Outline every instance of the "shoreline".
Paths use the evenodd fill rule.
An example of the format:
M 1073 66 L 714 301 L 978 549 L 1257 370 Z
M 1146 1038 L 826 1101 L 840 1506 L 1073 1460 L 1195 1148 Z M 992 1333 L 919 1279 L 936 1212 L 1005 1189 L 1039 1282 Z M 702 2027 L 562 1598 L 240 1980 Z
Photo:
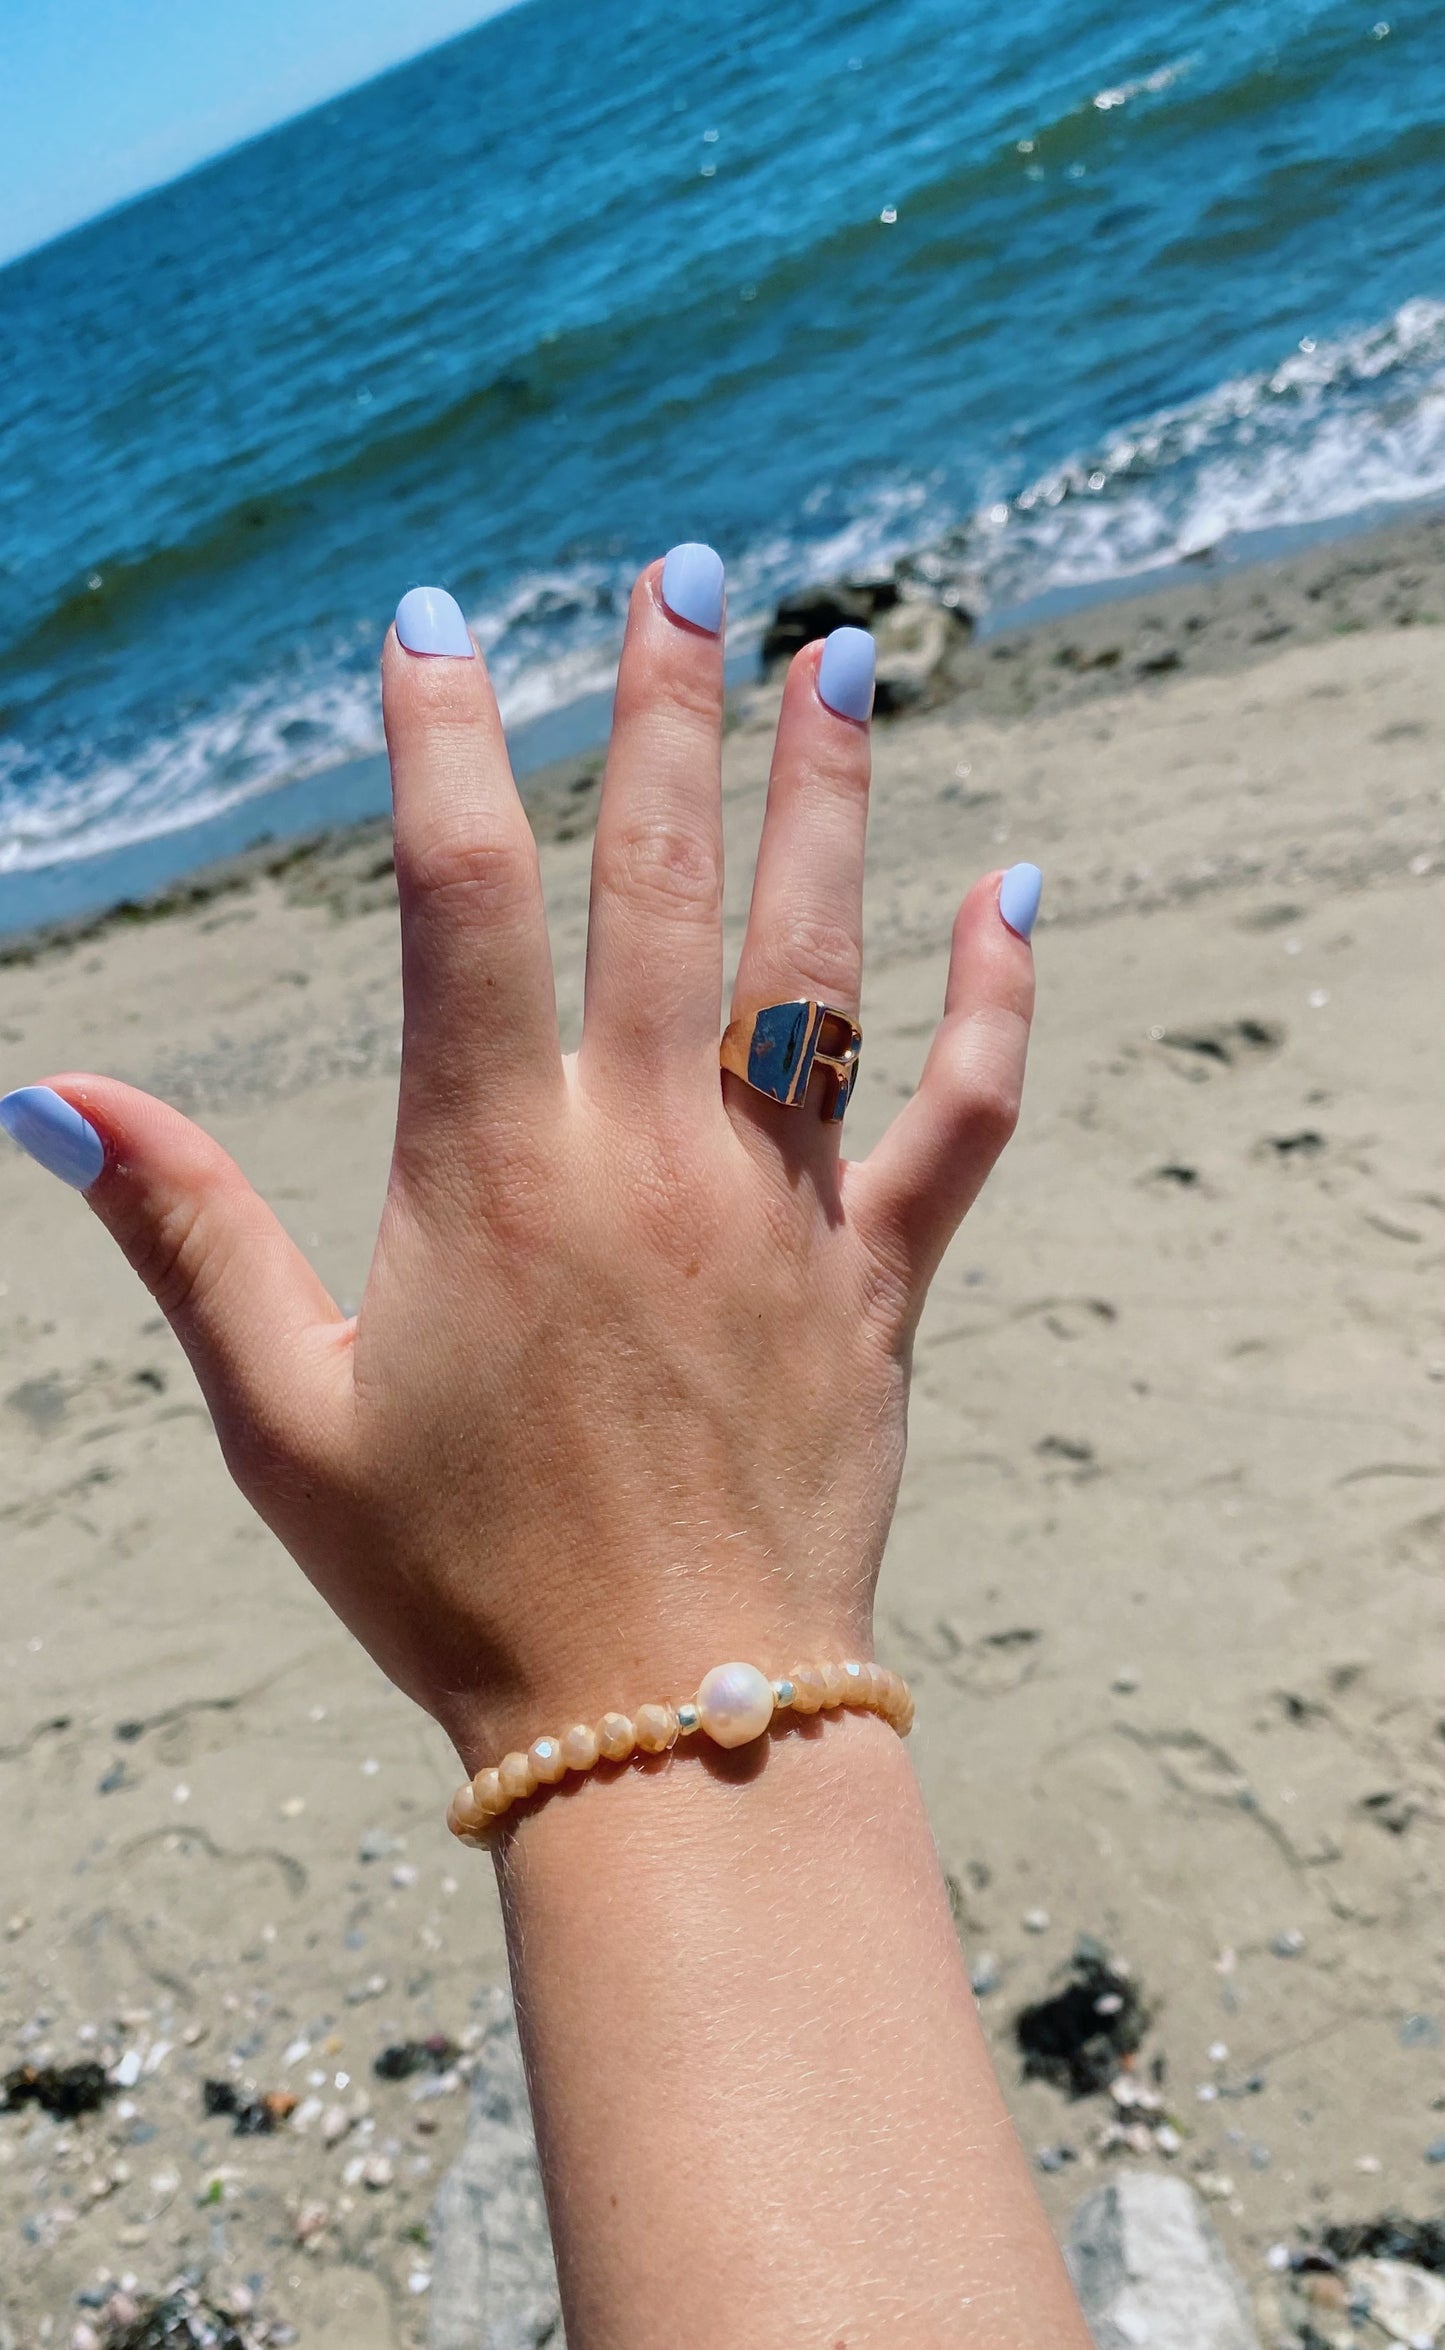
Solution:
M 1284 552 L 1231 544 L 1165 572 L 1060 594 L 981 626 L 951 649 L 919 710 L 962 718 L 1024 719 L 1127 687 L 1145 690 L 1173 674 L 1220 675 L 1250 668 L 1281 647 L 1371 628 L 1445 619 L 1445 504 L 1430 501 L 1394 520 L 1296 531 Z M 325 896 L 344 894 L 355 872 L 370 882 L 389 831 L 387 759 L 379 752 L 280 787 L 207 820 L 85 859 L 0 877 L 0 968 L 129 924 L 158 920 L 298 870 Z M 521 726 L 510 737 L 519 785 L 539 840 L 566 840 L 592 825 L 611 696 L 598 693 Z M 749 724 L 777 703 L 777 683 L 739 675 L 729 688 L 729 725 Z M 59 902 L 51 914 L 14 916 L 23 897 L 48 893 Z M 736 672 L 751 670 L 756 655 L 745 651 L 728 664 Z M 306 818 L 277 829 L 276 813 L 289 807 Z M 188 840 L 194 853 L 174 862 Z M 879 719 L 880 732 L 901 719 Z

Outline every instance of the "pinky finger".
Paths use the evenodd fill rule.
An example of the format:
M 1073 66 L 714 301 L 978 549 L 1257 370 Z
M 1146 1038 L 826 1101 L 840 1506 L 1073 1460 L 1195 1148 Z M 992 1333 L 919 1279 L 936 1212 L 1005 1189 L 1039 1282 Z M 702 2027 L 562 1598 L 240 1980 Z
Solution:
M 944 1016 L 931 1045 L 918 1090 L 853 1176 L 851 1212 L 862 1237 L 906 1285 L 916 1311 L 948 1243 L 1014 1131 L 1019 1111 L 1034 998 L 1034 970 L 1030 939 L 1042 884 L 1036 867 L 1021 865 L 981 880 L 965 900 L 954 923 Z

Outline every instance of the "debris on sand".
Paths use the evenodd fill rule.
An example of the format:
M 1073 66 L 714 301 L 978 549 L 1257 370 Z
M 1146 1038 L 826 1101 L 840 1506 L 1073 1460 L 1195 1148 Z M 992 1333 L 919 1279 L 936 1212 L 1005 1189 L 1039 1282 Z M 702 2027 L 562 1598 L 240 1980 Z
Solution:
M 207 2116 L 227 2116 L 233 2120 L 235 2134 L 239 2136 L 269 2134 L 281 2125 L 297 2107 L 298 2098 L 290 2092 L 274 2091 L 255 2096 L 245 2095 L 232 2083 L 216 2079 L 206 2079 L 202 2088 L 203 2109 Z
M 445 2072 L 455 2065 L 462 2052 L 458 2045 L 444 2034 L 434 2033 L 423 2039 L 395 2043 L 383 2049 L 374 2061 L 374 2073 L 382 2080 L 401 2081 L 423 2071 Z
M 1322 2231 L 1321 2242 L 1325 2251 L 1338 2261 L 1362 2258 L 1386 2258 L 1409 2263 L 1445 2277 L 1445 2219 L 1416 2220 L 1388 2211 L 1372 2221 L 1331 2224 Z
M 98 2313 L 96 2323 L 84 2329 L 103 2350 L 263 2350 L 264 2345 L 290 2343 L 294 2338 L 292 2327 L 280 2322 L 268 2323 L 255 2315 L 252 2294 L 241 2286 L 215 2300 L 187 2281 L 176 2281 L 161 2294 L 143 2300 L 124 2290 L 116 2290 Z
M 1282 2246 L 1270 2256 L 1270 2266 L 1280 2278 L 1269 2314 L 1282 2331 L 1279 2338 L 1303 2350 L 1371 2350 L 1388 2343 L 1409 2345 L 1411 2350 L 1431 2350 L 1445 2340 L 1445 2224 L 1437 2220 L 1417 2222 L 1387 2213 L 1375 2221 L 1329 2225 L 1315 2242 L 1293 2250 Z
M 1137 2052 L 1151 2019 L 1140 1988 L 1125 1963 L 1116 1960 L 1091 1936 L 1079 1937 L 1061 1989 L 1021 2010 L 1014 2023 L 1016 2042 L 1024 2060 L 1024 2077 L 1046 2079 L 1075 2098 L 1100 2093 L 1109 2087 L 1124 2062 Z
M 4 2105 L 12 2110 L 33 2102 L 56 2119 L 70 2120 L 99 2109 L 115 2088 L 103 2066 L 95 2060 L 83 2060 L 67 2064 L 22 2064 L 3 2076 Z

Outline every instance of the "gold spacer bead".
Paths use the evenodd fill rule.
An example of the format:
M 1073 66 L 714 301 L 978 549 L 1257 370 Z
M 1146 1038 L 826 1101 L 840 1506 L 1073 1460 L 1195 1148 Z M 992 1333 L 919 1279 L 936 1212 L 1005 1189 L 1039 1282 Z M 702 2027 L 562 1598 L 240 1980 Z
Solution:
M 679 1736 L 690 1736 L 696 1734 L 700 1727 L 700 1717 L 697 1705 L 689 1700 L 676 1707 Z

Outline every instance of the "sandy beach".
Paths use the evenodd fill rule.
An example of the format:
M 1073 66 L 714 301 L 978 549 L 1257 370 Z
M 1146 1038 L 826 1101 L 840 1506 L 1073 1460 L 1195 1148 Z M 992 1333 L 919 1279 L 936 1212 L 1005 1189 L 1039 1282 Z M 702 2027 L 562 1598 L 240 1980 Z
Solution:
M 1038 1023 L 1022 1130 L 941 1274 L 918 1346 L 910 1459 L 880 1601 L 878 1651 L 916 1686 L 914 1749 L 1002 2078 L 1056 2222 L 1116 2163 L 1172 2164 L 1200 2186 L 1251 2290 L 1266 2291 L 1268 2249 L 1328 2220 L 1440 2209 L 1445 2127 L 1445 1350 L 1440 948 L 1445 901 L 1445 522 L 1426 520 L 1254 569 L 1222 571 L 960 651 L 940 706 L 877 728 L 863 1077 L 848 1130 L 861 1153 L 914 1081 L 940 1001 L 950 914 L 976 873 L 1027 856 L 1045 869 Z M 456 1766 L 440 1734 L 388 1688 L 231 1489 L 184 1359 L 126 1267 L 78 1201 L 7 1147 L 0 1159 L 0 1512 L 4 1546 L 0 2065 L 97 2057 L 127 2079 L 94 2116 L 0 2112 L 0 2345 L 61 2344 L 114 2281 L 150 2291 L 197 2263 L 320 2350 L 387 2350 L 426 2339 L 429 2207 L 462 2131 L 464 2063 L 378 2079 L 383 2048 L 443 2033 L 464 2056 L 505 1962 L 489 1867 L 443 1831 Z M 374 827 L 306 852 L 255 858 L 156 914 L 7 948 L 0 969 L 5 1084 L 76 1066 L 113 1071 L 182 1105 L 230 1147 L 348 1306 L 359 1297 L 388 1168 L 399 1031 L 395 904 L 384 832 Z M 1176 2150 L 1100 2146 L 1115 2108 L 1021 2076 L 1013 2019 L 1055 1981 L 1082 1933 L 1127 1962 L 1151 2012 L 1138 2077 L 1158 2080 Z M 596 763 L 578 760 L 534 787 L 564 1026 L 577 1030 Z M 741 696 L 725 755 L 734 946 L 760 820 L 776 688 Z M 205 2080 L 300 2102 L 266 2135 L 202 2110 Z

